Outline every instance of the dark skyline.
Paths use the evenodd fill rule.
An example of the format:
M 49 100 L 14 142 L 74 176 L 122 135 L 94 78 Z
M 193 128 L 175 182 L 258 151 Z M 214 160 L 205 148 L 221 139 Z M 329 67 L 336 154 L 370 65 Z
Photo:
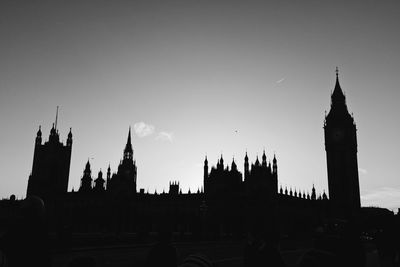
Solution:
M 276 153 L 279 163 L 279 183 L 309 191 L 314 183 L 319 190 L 327 189 L 327 175 L 323 136 L 324 112 L 330 109 L 330 95 L 335 83 L 335 66 L 339 67 L 341 85 L 346 95 L 349 111 L 353 112 L 358 131 L 358 157 L 362 205 L 373 205 L 394 209 L 400 206 L 400 190 L 397 167 L 399 121 L 397 117 L 400 112 L 397 102 L 400 96 L 400 69 L 399 4 L 395 1 L 341 1 L 329 2 L 307 1 L 299 3 L 288 1 L 219 1 L 215 2 L 181 1 L 116 1 L 42 2 L 38 3 L 3 1 L 0 5 L 0 59 L 0 109 L 2 128 L 0 136 L 0 160 L 3 171 L 0 196 L 8 198 L 11 193 L 24 198 L 33 155 L 34 140 L 38 126 L 42 124 L 43 138 L 47 139 L 55 114 L 56 106 L 60 106 L 59 127 L 61 139 L 65 142 L 70 126 L 74 135 L 69 184 L 69 189 L 78 188 L 86 162 L 90 158 L 93 174 L 106 169 L 109 163 L 114 172 L 122 156 L 129 126 L 134 130 L 132 143 L 138 168 L 138 188 L 161 191 L 168 188 L 169 181 L 178 179 L 184 191 L 195 191 L 202 183 L 202 166 L 205 154 L 213 166 L 222 152 L 227 163 L 235 157 L 239 170 L 243 173 L 243 159 L 246 149 L 252 162 L 266 149 L 269 160 Z

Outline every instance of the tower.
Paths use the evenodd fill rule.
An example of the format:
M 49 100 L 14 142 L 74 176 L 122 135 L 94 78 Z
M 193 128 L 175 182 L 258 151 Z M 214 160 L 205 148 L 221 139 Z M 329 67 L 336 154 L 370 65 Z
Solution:
M 333 211 L 335 217 L 348 217 L 360 208 L 360 199 L 357 154 L 357 146 L 356 127 L 353 116 L 349 114 L 346 103 L 346 98 L 339 84 L 338 69 L 336 69 L 336 82 L 334 90 L 331 96 L 331 108 L 328 114 L 325 118 L 324 128 L 325 142 L 325 147 L 327 159 L 328 184 L 329 190 L 329 196 Z
M 208 165 L 208 160 L 206 155 L 204 162 L 203 180 L 203 185 L 206 191 L 208 188 L 208 178 L 209 174 Z
M 89 193 L 92 189 L 92 184 L 93 180 L 91 176 L 91 169 L 89 160 L 88 160 L 85 166 L 85 167 L 82 178 L 81 179 L 81 185 L 79 189 L 79 192 Z
M 48 141 L 42 144 L 42 132 L 40 126 L 35 139 L 35 143 L 32 171 L 28 179 L 27 196 L 35 195 L 41 197 L 44 201 L 59 197 L 65 193 L 67 194 L 72 146 L 72 135 L 71 128 L 68 135 L 66 145 L 59 141 L 60 137 L 57 127 L 58 107 L 57 109 L 56 120 L 51 129 Z
M 249 159 L 247 154 L 247 150 L 245 155 L 244 162 L 244 180 L 246 181 L 249 175 Z
M 98 174 L 98 176 L 96 180 L 94 180 L 94 185 L 93 190 L 96 192 L 104 192 L 105 190 L 104 183 L 105 185 L 105 180 L 103 178 L 103 174 L 101 170 L 100 170 Z
M 131 128 L 129 128 L 128 136 L 126 145 L 123 154 L 123 158 L 120 164 L 119 163 L 117 174 L 112 176 L 112 177 L 107 184 L 107 189 L 115 195 L 124 196 L 133 196 L 136 192 L 136 188 L 137 170 L 136 163 L 133 159 L 133 150 L 131 140 Z
M 111 176 L 111 172 L 110 163 L 107 169 L 107 173 L 106 184 L 106 188 L 108 191 L 110 182 Z

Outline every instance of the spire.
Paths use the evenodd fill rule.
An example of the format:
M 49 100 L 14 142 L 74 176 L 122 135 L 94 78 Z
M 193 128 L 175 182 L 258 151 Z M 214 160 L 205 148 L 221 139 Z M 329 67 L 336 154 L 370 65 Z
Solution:
M 311 198 L 312 200 L 316 200 L 316 191 L 313 183 Z
M 207 155 L 205 156 L 204 165 L 208 165 L 208 162 Z
M 85 168 L 85 170 L 90 170 L 90 165 L 89 158 L 88 158 Z
M 322 198 L 323 200 L 327 200 L 327 196 L 324 189 L 323 191 Z
M 37 133 L 37 137 L 41 137 L 42 135 L 41 129 L 41 125 L 39 125 L 39 128 Z
M 59 106 L 58 105 L 56 111 L 56 115 L 54 129 L 57 130 L 58 115 L 59 110 Z
M 56 133 L 55 125 L 53 122 L 52 127 L 50 133 L 50 135 L 55 135 Z
M 129 126 L 128 138 L 127 143 L 130 144 L 131 144 L 131 126 Z
M 133 155 L 133 151 L 131 141 L 131 127 L 129 127 L 128 137 L 127 139 L 127 143 L 124 150 L 124 159 L 132 159 Z
M 332 105 L 343 104 L 345 105 L 345 96 L 341 88 L 339 81 L 339 72 L 337 66 L 336 69 L 336 81 L 334 90 L 331 97 L 332 103 Z
M 40 127 L 39 125 L 39 129 L 38 129 L 36 138 L 35 143 L 37 145 L 41 145 L 42 139 L 41 125 Z
M 231 170 L 236 170 L 237 168 L 237 166 L 235 162 L 234 158 L 232 159 Z
M 67 146 L 71 147 L 72 145 L 72 128 L 70 128 L 70 130 L 68 134 L 67 142 Z
M 50 131 L 49 142 L 54 143 L 58 143 L 59 141 L 59 137 L 58 133 L 56 129 L 55 123 L 54 122 Z
M 264 148 L 262 158 L 262 164 L 265 168 L 267 165 L 266 159 L 268 159 L 266 157 L 265 150 Z

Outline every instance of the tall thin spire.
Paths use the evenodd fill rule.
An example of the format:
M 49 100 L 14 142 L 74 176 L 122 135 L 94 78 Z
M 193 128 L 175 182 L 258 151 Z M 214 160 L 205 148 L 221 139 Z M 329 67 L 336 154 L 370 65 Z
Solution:
M 124 160 L 125 158 L 129 159 L 132 159 L 133 155 L 133 152 L 131 140 L 131 127 L 129 127 L 128 137 L 126 146 L 124 150 Z
M 331 96 L 331 105 L 334 105 L 345 106 L 345 96 L 341 88 L 339 81 L 339 71 L 337 66 L 335 71 L 336 73 L 336 81 L 334 90 Z
M 129 130 L 127 143 L 130 144 L 131 144 L 131 126 L 129 126 Z
M 59 106 L 57 106 L 56 113 L 55 124 L 54 128 L 55 128 L 56 131 L 57 129 L 58 115 L 59 110 Z

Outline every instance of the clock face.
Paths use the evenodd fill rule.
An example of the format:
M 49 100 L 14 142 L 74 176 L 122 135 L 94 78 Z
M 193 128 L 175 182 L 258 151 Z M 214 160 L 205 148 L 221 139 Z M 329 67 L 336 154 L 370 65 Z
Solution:
M 337 142 L 343 140 L 344 136 L 344 131 L 340 129 L 334 129 L 332 135 L 333 140 Z

